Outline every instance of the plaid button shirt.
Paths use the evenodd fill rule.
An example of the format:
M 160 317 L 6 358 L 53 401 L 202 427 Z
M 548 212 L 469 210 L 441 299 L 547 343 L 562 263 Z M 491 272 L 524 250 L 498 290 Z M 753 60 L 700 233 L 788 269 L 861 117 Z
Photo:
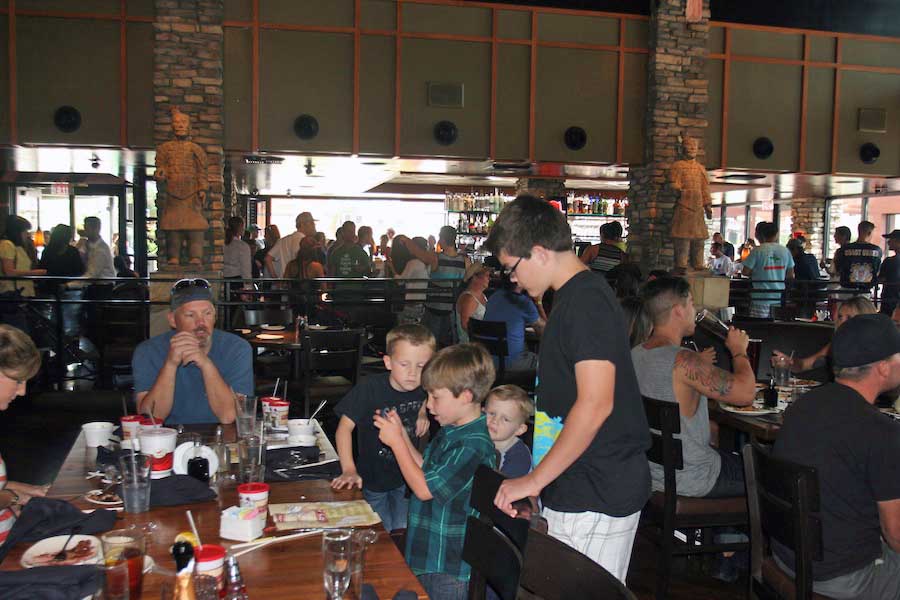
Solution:
M 443 426 L 425 451 L 422 467 L 432 500 L 420 501 L 414 495 L 410 498 L 406 544 L 406 560 L 414 574 L 443 573 L 468 581 L 471 567 L 461 559 L 467 516 L 477 514 L 469 505 L 475 471 L 481 463 L 496 468 L 496 451 L 487 431 L 486 418 L 483 414 L 474 421 L 458 427 Z

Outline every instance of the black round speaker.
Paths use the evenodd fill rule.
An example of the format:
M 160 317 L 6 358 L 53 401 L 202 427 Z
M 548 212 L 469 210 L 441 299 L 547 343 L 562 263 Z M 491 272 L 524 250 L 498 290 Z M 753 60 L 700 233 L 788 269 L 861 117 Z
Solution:
M 572 126 L 567 129 L 564 134 L 564 143 L 567 148 L 574 151 L 578 151 L 585 147 L 587 140 L 587 133 L 583 128 L 576 126 Z
M 303 140 L 307 140 L 315 138 L 319 132 L 319 124 L 317 120 L 314 116 L 306 114 L 302 114 L 295 119 L 293 127 L 296 136 Z
M 880 149 L 873 143 L 867 142 L 860 147 L 859 152 L 860 160 L 865 164 L 874 164 L 880 156 Z
M 58 108 L 54 114 L 54 125 L 61 131 L 65 133 L 71 133 L 76 131 L 80 128 L 82 121 L 81 115 L 79 110 L 71 106 L 66 105 Z
M 774 153 L 774 145 L 770 139 L 766 137 L 759 137 L 753 143 L 753 153 L 756 158 L 763 160 L 767 159 Z
M 448 146 L 453 144 L 458 138 L 458 128 L 453 122 L 444 120 L 435 124 L 433 131 L 434 139 L 441 145 Z

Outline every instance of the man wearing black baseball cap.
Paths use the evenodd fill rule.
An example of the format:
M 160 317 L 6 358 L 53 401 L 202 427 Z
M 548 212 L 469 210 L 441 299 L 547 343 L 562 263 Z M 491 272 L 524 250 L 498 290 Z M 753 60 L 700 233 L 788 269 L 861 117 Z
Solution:
M 236 335 L 215 329 L 216 315 L 209 282 L 204 279 L 183 279 L 174 284 L 170 293 L 170 308 L 168 319 L 173 330 L 144 341 L 136 348 L 132 361 L 137 405 L 140 412 L 152 414 L 155 418 L 174 424 L 211 423 L 232 423 L 235 419 L 234 391 L 251 396 L 254 392 L 252 361 L 252 349 L 246 341 Z
M 787 410 L 773 451 L 777 457 L 816 468 L 819 480 L 822 528 L 823 561 L 813 561 L 813 591 L 831 598 L 900 599 L 900 421 L 882 413 L 874 404 L 878 394 L 900 387 L 900 332 L 886 315 L 868 314 L 853 317 L 838 328 L 833 338 L 831 349 L 836 381 L 816 388 L 804 395 Z M 791 576 L 795 559 L 790 550 L 773 541 L 776 561 Z
M 882 236 L 887 240 L 889 250 L 893 251 L 894 255 L 884 260 L 881 266 L 878 279 L 882 285 L 881 298 L 881 307 L 880 312 L 889 316 L 900 303 L 900 229 L 895 229 L 889 233 Z

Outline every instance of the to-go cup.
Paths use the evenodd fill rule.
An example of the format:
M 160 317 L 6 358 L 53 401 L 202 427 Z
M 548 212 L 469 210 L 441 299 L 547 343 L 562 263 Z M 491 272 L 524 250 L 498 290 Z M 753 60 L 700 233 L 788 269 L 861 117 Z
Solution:
M 196 571 L 197 575 L 205 575 L 214 577 L 217 582 L 217 589 L 221 591 L 224 587 L 224 563 L 226 552 L 225 548 L 219 545 L 211 544 L 204 544 L 194 549 L 194 554 L 196 562 Z
M 139 435 L 139 439 L 142 453 L 152 457 L 151 474 L 151 479 L 159 479 L 171 475 L 173 466 L 173 454 L 176 446 L 177 430 L 162 427 L 142 429 Z
M 87 447 L 97 447 L 106 445 L 115 427 L 114 423 L 104 422 L 90 422 L 82 425 L 82 429 L 85 435 L 86 443 Z
M 263 412 L 265 421 L 271 428 L 284 430 L 288 425 L 288 415 L 290 403 L 280 398 L 274 397 L 267 397 L 262 399 L 263 407 Z
M 239 496 L 240 506 L 243 508 L 255 508 L 266 509 L 268 504 L 270 485 L 263 483 L 254 482 L 237 485 L 237 489 Z

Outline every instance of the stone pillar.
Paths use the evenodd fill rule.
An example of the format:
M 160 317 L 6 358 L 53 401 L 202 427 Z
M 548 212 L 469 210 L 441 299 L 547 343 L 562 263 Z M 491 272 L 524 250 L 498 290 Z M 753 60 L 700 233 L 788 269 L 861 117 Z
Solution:
M 203 148 L 207 154 L 209 186 L 204 214 L 210 226 L 205 238 L 202 273 L 221 273 L 224 243 L 223 172 L 224 119 L 223 112 L 223 35 L 224 0 L 155 0 L 154 86 L 154 140 L 157 145 L 173 138 L 171 127 L 171 108 L 176 107 L 191 117 L 191 140 Z M 198 271 L 188 265 L 184 252 L 179 266 L 167 266 L 165 258 L 165 232 L 158 232 L 159 255 L 158 270 L 175 275 Z
M 698 162 L 705 164 L 704 141 L 707 124 L 708 82 L 705 69 L 709 31 L 709 0 L 703 0 L 702 20 L 693 24 L 686 21 L 686 0 L 653 0 L 651 4 L 649 27 L 649 48 L 647 102 L 645 113 L 644 163 L 630 168 L 629 208 L 626 214 L 629 222 L 628 248 L 632 260 L 639 263 L 644 274 L 655 268 L 671 269 L 674 265 L 674 247 L 670 233 L 677 194 L 666 184 L 670 166 L 678 159 L 682 136 L 694 137 L 699 143 Z
M 825 236 L 830 234 L 824 230 L 826 202 L 824 198 L 794 198 L 791 203 L 791 231 L 804 231 L 807 242 L 807 251 L 812 253 L 819 259 L 823 258 Z

